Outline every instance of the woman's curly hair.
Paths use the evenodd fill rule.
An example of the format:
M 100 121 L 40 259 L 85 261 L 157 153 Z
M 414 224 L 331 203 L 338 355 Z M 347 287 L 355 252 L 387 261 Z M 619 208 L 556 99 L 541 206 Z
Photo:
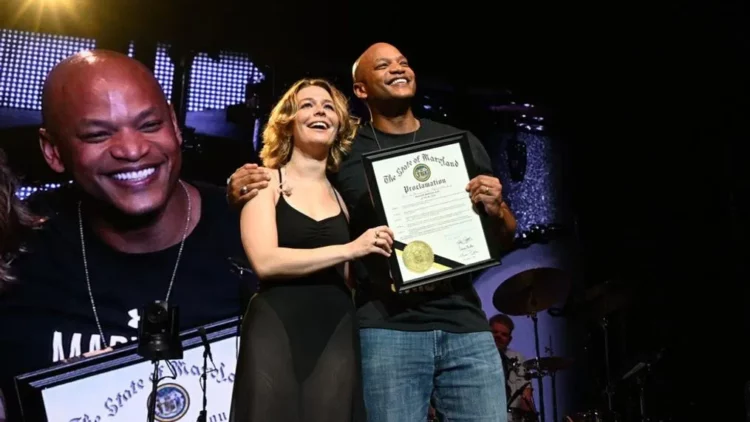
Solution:
M 4 290 L 8 283 L 15 281 L 15 277 L 12 272 L 10 266 L 18 253 L 22 251 L 22 239 L 27 230 L 37 225 L 40 220 L 33 215 L 16 195 L 17 181 L 11 170 L 8 166 L 5 153 L 0 149 L 0 293 Z
M 287 163 L 291 157 L 293 146 L 292 138 L 293 132 L 293 123 L 297 110 L 296 96 L 300 90 L 312 86 L 317 86 L 327 91 L 333 100 L 335 111 L 339 119 L 339 127 L 333 143 L 329 151 L 327 163 L 327 170 L 331 172 L 337 172 L 344 157 L 351 149 L 352 142 L 357 132 L 360 120 L 350 114 L 348 99 L 332 84 L 324 79 L 314 78 L 305 78 L 292 85 L 273 108 L 263 134 L 264 145 L 260 152 L 260 157 L 265 167 L 276 169 L 281 167 Z

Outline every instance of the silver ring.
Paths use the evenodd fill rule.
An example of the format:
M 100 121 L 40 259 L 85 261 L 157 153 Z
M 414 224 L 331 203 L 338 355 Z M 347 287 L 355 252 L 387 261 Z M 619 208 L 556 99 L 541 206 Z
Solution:
M 246 185 L 241 187 L 240 192 L 241 195 L 246 195 L 249 191 L 249 187 Z
M 230 175 L 226 180 L 226 185 L 227 185 L 231 184 L 232 176 Z

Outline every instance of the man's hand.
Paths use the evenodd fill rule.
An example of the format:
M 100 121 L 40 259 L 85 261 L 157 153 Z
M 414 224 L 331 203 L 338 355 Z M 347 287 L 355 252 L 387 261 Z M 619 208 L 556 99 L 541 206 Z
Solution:
M 498 178 L 485 175 L 479 175 L 470 181 L 466 188 L 470 195 L 472 202 L 476 204 L 482 203 L 487 213 L 492 216 L 500 218 L 504 218 L 502 206 L 503 202 L 502 191 L 502 186 Z
M 530 403 L 533 403 L 534 398 L 533 397 L 533 388 L 529 386 L 525 387 L 522 393 L 522 398 Z
M 246 203 L 257 195 L 260 189 L 266 188 L 271 178 L 269 170 L 256 164 L 245 164 L 234 172 L 227 181 L 227 200 L 230 205 L 240 208 Z
M 471 180 L 465 189 L 470 193 L 471 199 L 474 204 L 482 204 L 487 214 L 498 219 L 499 224 L 494 224 L 494 230 L 496 235 L 500 242 L 501 247 L 505 250 L 512 250 L 517 224 L 515 217 L 510 209 L 503 199 L 502 192 L 502 186 L 498 178 L 485 175 L 480 175 Z
M 522 403 L 521 407 L 528 411 L 532 412 L 536 412 L 533 395 L 533 388 L 528 384 L 524 389 L 521 395 L 522 399 L 521 403 Z

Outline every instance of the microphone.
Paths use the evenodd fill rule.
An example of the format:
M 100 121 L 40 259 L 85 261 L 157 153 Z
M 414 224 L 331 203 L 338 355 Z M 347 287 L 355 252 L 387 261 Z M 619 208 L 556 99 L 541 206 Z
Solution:
M 203 345 L 205 350 L 204 352 L 208 357 L 214 367 L 215 367 L 215 364 L 213 360 L 209 341 L 208 341 L 206 332 L 204 327 L 199 327 L 198 332 L 201 338 L 202 345 Z

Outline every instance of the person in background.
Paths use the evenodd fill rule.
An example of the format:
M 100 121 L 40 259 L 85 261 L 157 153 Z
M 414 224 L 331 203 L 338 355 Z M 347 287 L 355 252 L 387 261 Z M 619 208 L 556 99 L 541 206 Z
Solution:
M 530 381 L 526 377 L 526 372 L 522 364 L 526 359 L 521 353 L 509 348 L 512 338 L 512 334 L 515 327 L 511 318 L 503 314 L 498 314 L 490 318 L 489 322 L 495 343 L 503 361 L 505 373 L 506 395 L 511 418 L 517 418 L 521 420 L 529 415 L 537 415 L 533 397 L 533 389 Z
M 356 272 L 356 300 L 360 331 L 366 407 L 369 419 L 379 422 L 424 420 L 432 400 L 438 419 L 468 421 L 505 421 L 507 417 L 502 366 L 471 276 L 458 277 L 404 294 L 393 293 L 386 258 L 374 254 L 362 257 L 363 269 Z M 369 47 L 353 65 L 354 94 L 366 103 L 372 116 L 370 122 L 360 127 L 350 152 L 343 161 L 339 172 L 330 175 L 333 186 L 340 192 L 350 212 L 352 233 L 356 236 L 368 231 L 378 221 L 370 197 L 361 158 L 364 153 L 461 132 L 458 128 L 415 116 L 410 103 L 416 94 L 416 76 L 407 59 L 395 46 L 385 43 L 378 43 Z M 469 132 L 471 151 L 479 174 L 466 185 L 467 196 L 492 218 L 494 234 L 503 246 L 510 247 L 515 236 L 516 220 L 504 200 L 500 180 L 493 176 L 490 158 L 479 140 Z M 268 176 L 267 169 L 248 166 L 239 168 L 229 179 L 227 194 L 229 202 L 237 206 L 253 200 L 264 188 L 257 188 Z
M 240 215 L 243 244 L 252 267 L 261 281 L 261 291 L 252 299 L 243 325 L 230 420 L 237 422 L 265 421 L 334 422 L 365 421 L 360 370 L 358 331 L 354 304 L 347 284 L 348 262 L 369 254 L 391 255 L 392 234 L 388 226 L 370 228 L 353 241 L 349 235 L 348 212 L 339 194 L 328 181 L 327 172 L 336 172 L 356 133 L 357 121 L 349 115 L 347 99 L 333 85 L 322 79 L 303 79 L 294 84 L 282 97 L 273 109 L 263 135 L 264 146 L 260 154 L 264 167 L 271 170 L 270 188 L 261 190 L 255 199 L 245 204 Z
M 42 96 L 43 127 L 39 131 L 41 151 L 50 169 L 70 177 L 75 183 L 27 200 L 33 212 L 48 219 L 28 237 L 28 251 L 13 262 L 20 281 L 0 297 L 0 385 L 7 399 L 14 395 L 13 377 L 27 372 L 42 369 L 64 360 L 136 341 L 140 307 L 158 300 L 180 307 L 179 327 L 181 331 L 242 315 L 244 295 L 255 290 L 252 279 L 242 280 L 232 272 L 229 258 L 243 256 L 237 212 L 227 206 L 223 189 L 181 180 L 181 135 L 174 114 L 153 74 L 142 64 L 122 54 L 101 49 L 75 54 L 56 65 L 45 80 Z M 19 406 L 16 400 L 6 401 L 9 422 L 21 421 Z

